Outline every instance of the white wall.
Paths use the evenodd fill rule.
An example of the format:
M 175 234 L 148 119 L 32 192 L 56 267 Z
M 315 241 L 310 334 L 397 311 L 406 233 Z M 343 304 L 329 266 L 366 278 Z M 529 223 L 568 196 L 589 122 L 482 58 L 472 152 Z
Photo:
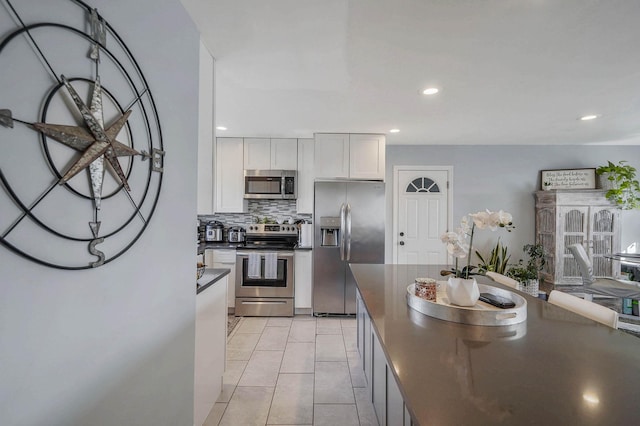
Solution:
M 393 146 L 387 146 L 386 158 L 387 208 L 388 225 L 392 224 L 393 212 L 393 165 L 453 165 L 453 183 L 451 187 L 453 194 L 453 226 L 457 227 L 463 215 L 486 209 L 495 210 L 503 209 L 513 214 L 516 229 L 509 234 L 503 230 L 479 232 L 474 240 L 474 247 L 480 251 L 488 253 L 498 237 L 508 245 L 513 261 L 522 257 L 522 245 L 535 242 L 535 204 L 533 193 L 540 188 L 540 170 L 579 168 L 593 168 L 606 164 L 608 159 L 614 163 L 624 159 L 640 170 L 640 146 L 441 146 Z M 640 239 L 640 211 L 625 211 L 622 215 L 622 248 Z M 389 225 L 386 230 L 386 262 L 392 262 L 392 229 Z
M 124 256 L 97 269 L 72 272 L 44 267 L 17 256 L 0 245 L 0 425 L 189 425 L 193 423 L 193 376 L 195 299 L 194 262 L 195 249 L 197 120 L 198 114 L 198 33 L 178 0 L 89 0 L 124 39 L 143 69 L 159 110 L 166 152 L 163 188 L 157 209 L 145 233 Z M 68 0 L 21 0 L 12 2 L 29 22 L 59 15 L 72 2 Z M 15 27 L 2 1 L 0 8 L 0 35 L 5 35 Z M 9 89 L 27 93 L 31 86 L 22 84 Z M 1 154 L 21 158 L 21 152 L 10 152 L 4 147 Z

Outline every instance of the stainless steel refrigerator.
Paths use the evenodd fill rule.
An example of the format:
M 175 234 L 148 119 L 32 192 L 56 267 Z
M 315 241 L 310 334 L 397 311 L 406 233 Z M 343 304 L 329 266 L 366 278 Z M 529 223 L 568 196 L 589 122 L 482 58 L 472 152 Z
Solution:
M 313 314 L 356 314 L 355 283 L 348 267 L 348 263 L 384 263 L 385 185 L 381 182 L 361 181 L 335 181 L 331 182 L 316 182 L 314 194 L 314 238 L 313 261 Z

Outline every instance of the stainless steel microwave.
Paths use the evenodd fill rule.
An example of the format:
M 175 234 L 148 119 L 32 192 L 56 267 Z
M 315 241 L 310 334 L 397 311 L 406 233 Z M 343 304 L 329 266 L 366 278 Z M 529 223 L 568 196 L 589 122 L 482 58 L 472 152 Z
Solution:
M 244 170 L 244 199 L 297 199 L 297 171 L 293 170 Z

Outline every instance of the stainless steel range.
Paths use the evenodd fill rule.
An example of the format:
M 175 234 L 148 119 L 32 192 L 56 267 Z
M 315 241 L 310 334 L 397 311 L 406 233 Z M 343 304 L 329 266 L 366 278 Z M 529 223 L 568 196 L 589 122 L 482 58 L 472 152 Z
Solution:
M 236 290 L 235 316 L 294 316 L 294 250 L 298 240 L 298 231 L 295 225 L 255 224 L 247 226 L 244 247 L 236 251 Z

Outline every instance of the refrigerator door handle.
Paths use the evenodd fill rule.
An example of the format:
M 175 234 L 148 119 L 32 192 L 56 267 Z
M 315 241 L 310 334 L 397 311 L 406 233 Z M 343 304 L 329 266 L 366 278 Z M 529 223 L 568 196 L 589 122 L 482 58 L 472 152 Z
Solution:
M 347 204 L 346 211 L 346 260 L 350 262 L 351 244 L 351 208 L 350 204 Z
M 339 229 L 340 234 L 339 236 L 340 240 L 339 245 L 340 243 L 340 257 L 341 261 L 345 261 L 345 240 L 346 218 L 346 207 L 343 202 L 340 209 L 340 231 Z

